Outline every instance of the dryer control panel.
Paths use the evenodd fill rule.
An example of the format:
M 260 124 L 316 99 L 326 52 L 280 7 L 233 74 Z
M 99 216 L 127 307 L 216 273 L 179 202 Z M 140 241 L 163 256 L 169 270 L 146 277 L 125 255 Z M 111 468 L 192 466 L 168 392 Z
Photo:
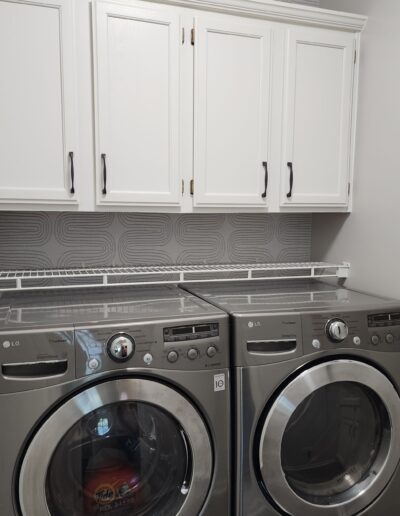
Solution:
M 381 309 L 375 312 L 364 310 L 319 311 L 300 313 L 276 313 L 247 315 L 234 317 L 233 331 L 236 341 L 239 345 L 234 346 L 233 361 L 234 366 L 249 366 L 281 362 L 293 359 L 303 355 L 314 354 L 324 351 L 347 351 L 365 350 L 384 353 L 395 352 L 400 353 L 400 307 L 393 306 L 386 311 Z
M 304 353 L 309 353 L 321 350 L 344 349 L 360 349 L 384 352 L 400 352 L 400 311 L 372 313 L 364 311 L 352 311 L 328 314 L 324 313 L 302 314 L 303 345 Z

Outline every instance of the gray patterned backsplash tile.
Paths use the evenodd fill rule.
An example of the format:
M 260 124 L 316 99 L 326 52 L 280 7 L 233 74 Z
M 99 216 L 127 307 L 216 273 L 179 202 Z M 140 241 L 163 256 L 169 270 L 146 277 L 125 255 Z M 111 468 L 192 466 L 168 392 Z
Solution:
M 310 261 L 312 216 L 308 214 L 189 214 L 184 215 L 125 213 L 82 213 L 0 212 L 0 269 L 60 267 L 172 264 L 269 262 Z

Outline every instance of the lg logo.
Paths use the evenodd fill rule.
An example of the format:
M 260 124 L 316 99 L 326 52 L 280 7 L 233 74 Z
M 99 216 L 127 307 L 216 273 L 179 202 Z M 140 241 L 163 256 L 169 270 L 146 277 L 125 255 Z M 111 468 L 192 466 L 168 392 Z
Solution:
M 261 326 L 261 322 L 259 321 L 254 321 L 256 322 L 250 321 L 248 322 L 248 326 L 250 329 L 254 327 L 259 327 Z
M 9 349 L 11 347 L 16 347 L 20 346 L 20 341 L 13 341 L 5 340 L 7 341 L 3 341 L 2 345 L 4 349 Z

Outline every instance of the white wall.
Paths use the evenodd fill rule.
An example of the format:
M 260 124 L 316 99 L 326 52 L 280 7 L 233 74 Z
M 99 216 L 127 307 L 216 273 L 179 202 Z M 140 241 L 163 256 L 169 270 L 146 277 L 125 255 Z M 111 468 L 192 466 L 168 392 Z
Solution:
M 360 75 L 360 87 L 354 194 L 354 211 L 350 216 L 327 215 L 313 215 L 313 259 L 348 260 L 352 266 L 351 277 L 346 285 L 357 289 L 400 299 L 400 60 L 399 56 L 400 46 L 400 0 L 321 0 L 321 7 L 349 11 L 369 15 L 369 20 L 362 38 L 362 49 Z

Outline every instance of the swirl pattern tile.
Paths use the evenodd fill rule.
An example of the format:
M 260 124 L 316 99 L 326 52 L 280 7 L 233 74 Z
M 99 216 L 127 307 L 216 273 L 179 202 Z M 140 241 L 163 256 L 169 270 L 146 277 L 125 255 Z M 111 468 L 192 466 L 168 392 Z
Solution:
M 54 226 L 54 244 L 58 244 L 54 250 L 57 256 L 56 260 L 52 260 L 56 266 L 63 267 L 75 266 L 80 267 L 95 265 L 101 266 L 107 263 L 113 264 L 115 257 L 116 244 L 115 239 L 111 230 L 111 226 L 114 216 L 111 214 L 106 214 L 88 213 L 84 214 L 66 213 L 61 213 L 56 216 Z
M 275 234 L 276 222 L 276 217 L 269 215 L 263 215 L 246 214 L 242 215 L 236 215 L 232 216 L 231 224 L 233 229 L 227 241 L 228 251 L 228 261 L 233 263 L 266 262 L 270 262 L 274 261 L 273 243 Z
M 53 231 L 53 217 L 49 214 L 45 213 L 13 212 L 0 213 L 0 263 L 2 269 L 44 268 L 52 266 L 52 259 L 47 250 L 51 242 Z
M 293 261 L 310 261 L 312 217 L 308 214 L 188 214 L 92 213 L 0 212 L 0 269 L 41 268 L 56 267 L 140 265 L 214 263 L 231 263 Z
M 168 248 L 172 238 L 173 232 L 172 221 L 170 216 L 163 214 L 118 214 L 117 218 L 118 224 L 116 235 L 119 264 L 130 265 L 172 264 L 174 261 Z
M 225 254 L 226 242 L 222 230 L 225 219 L 224 215 L 190 215 L 178 216 L 175 225 L 175 235 L 176 243 L 180 245 L 181 249 L 176 259 L 176 263 L 185 264 L 222 263 L 226 261 Z

